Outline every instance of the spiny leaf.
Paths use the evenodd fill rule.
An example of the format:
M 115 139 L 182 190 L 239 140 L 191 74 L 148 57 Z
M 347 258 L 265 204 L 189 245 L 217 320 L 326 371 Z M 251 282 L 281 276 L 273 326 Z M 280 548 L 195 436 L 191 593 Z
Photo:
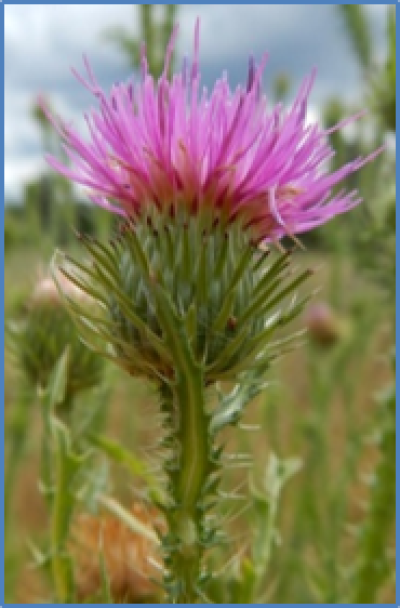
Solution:
M 216 434 L 225 427 L 233 422 L 241 413 L 250 401 L 264 388 L 265 384 L 259 383 L 248 383 L 244 382 L 239 384 L 227 395 L 222 398 L 219 405 L 216 409 L 212 416 L 210 426 L 210 433 Z

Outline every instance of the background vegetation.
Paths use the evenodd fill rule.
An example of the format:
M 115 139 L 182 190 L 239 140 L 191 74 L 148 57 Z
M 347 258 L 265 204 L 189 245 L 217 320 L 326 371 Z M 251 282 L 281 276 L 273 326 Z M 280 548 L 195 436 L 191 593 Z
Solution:
M 391 146 L 367 168 L 348 179 L 347 187 L 359 189 L 366 202 L 346 217 L 340 218 L 305 239 L 306 251 L 297 253 L 299 263 L 319 269 L 312 281 L 321 289 L 299 324 L 310 327 L 306 346 L 280 361 L 270 375 L 271 385 L 254 401 L 235 440 L 242 451 L 253 455 L 252 503 L 227 526 L 230 541 L 227 553 L 235 559 L 220 562 L 223 576 L 229 579 L 223 590 L 209 588 L 215 601 L 246 601 L 246 586 L 252 581 L 245 557 L 253 553 L 264 567 L 261 594 L 264 601 L 282 603 L 395 602 L 395 471 L 394 307 L 395 236 L 395 158 Z M 51 597 L 45 568 L 34 567 L 30 545 L 43 546 L 48 532 L 48 513 L 37 483 L 41 464 L 41 415 L 37 394 L 26 382 L 9 348 L 5 356 L 6 490 L 6 602 L 34 603 Z M 115 217 L 80 201 L 67 181 L 50 171 L 25 185 L 22 202 L 5 208 L 5 306 L 7 322 L 24 319 L 38 266 L 46 267 L 56 247 L 79 253 L 79 244 L 71 227 L 89 235 L 107 238 L 115 229 Z M 392 141 L 395 130 L 395 8 L 387 8 L 387 55 L 384 64 L 375 65 L 368 20 L 361 5 L 337 7 L 366 79 L 356 107 L 347 108 L 339 95 L 320 109 L 327 127 L 361 108 L 370 107 L 369 119 L 359 124 L 351 141 L 338 132 L 331 136 L 337 153 L 332 163 L 338 166 L 381 145 L 382 141 Z M 158 431 L 151 414 L 156 408 L 151 388 L 111 368 L 105 367 L 102 394 L 83 395 L 78 406 L 85 412 L 95 400 L 104 402 L 100 424 L 108 437 L 119 441 L 135 454 L 137 484 L 133 488 L 117 458 L 97 457 L 96 482 L 126 507 L 139 496 L 144 484 L 140 463 L 150 455 Z M 176 12 L 176 6 L 165 6 L 164 22 L 155 24 L 151 5 L 140 6 L 141 36 L 147 40 L 150 68 L 157 74 L 161 70 L 163 52 Z M 301 466 L 280 495 L 272 496 L 265 467 L 274 453 L 279 459 L 297 458 Z M 138 66 L 138 43 L 124 30 L 113 28 L 104 34 L 106 43 L 117 44 L 132 66 Z M 58 144 L 36 104 L 31 113 L 42 133 L 44 148 L 56 151 Z M 231 488 L 247 483 L 248 469 L 240 469 L 232 474 Z M 282 78 L 275 83 L 276 98 L 285 98 L 291 82 Z M 258 538 L 254 546 L 249 541 L 249 530 Z M 83 500 L 81 511 L 96 507 Z

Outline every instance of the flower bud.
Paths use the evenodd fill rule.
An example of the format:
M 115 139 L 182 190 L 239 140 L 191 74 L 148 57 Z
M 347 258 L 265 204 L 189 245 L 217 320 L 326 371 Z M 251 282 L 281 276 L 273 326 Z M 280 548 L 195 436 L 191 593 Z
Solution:
M 305 317 L 307 326 L 311 340 L 320 346 L 328 347 L 334 344 L 342 335 L 342 324 L 330 306 L 324 302 L 318 302 L 308 307 Z
M 203 369 L 206 383 L 236 379 L 239 373 L 266 366 L 275 355 L 272 336 L 294 317 L 303 305 L 288 298 L 310 274 L 309 270 L 293 275 L 289 272 L 290 252 L 274 255 L 259 248 L 251 230 L 245 229 L 240 221 L 227 224 L 203 213 L 193 216 L 183 213 L 172 216 L 163 212 L 146 215 L 138 214 L 134 221 L 128 220 L 121 225 L 119 238 L 108 245 L 82 239 L 92 259 L 90 264 L 77 264 L 69 258 L 60 260 L 58 268 L 95 297 L 100 313 L 95 320 L 80 307 L 70 309 L 88 344 L 92 336 L 96 343 L 106 340 L 108 349 L 105 353 L 131 374 L 158 381 L 176 376 L 177 362 L 189 359 Z
M 17 357 L 20 365 L 32 383 L 42 388 L 46 387 L 53 368 L 68 346 L 70 350 L 69 370 L 66 393 L 66 401 L 82 390 L 93 386 L 99 381 L 103 363 L 101 359 L 81 342 L 72 319 L 65 307 L 56 285 L 50 276 L 42 276 L 37 282 L 29 301 L 25 318 L 14 327 L 12 332 L 16 342 Z M 85 308 L 90 308 L 90 302 L 88 296 L 64 277 L 60 275 L 57 279 L 60 283 L 65 294 Z

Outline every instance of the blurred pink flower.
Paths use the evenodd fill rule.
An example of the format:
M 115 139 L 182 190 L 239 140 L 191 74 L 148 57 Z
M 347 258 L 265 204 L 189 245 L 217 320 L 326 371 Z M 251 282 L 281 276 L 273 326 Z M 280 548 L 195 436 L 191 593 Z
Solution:
M 74 71 L 79 81 L 87 87 L 97 100 L 99 108 L 85 115 L 91 138 L 87 142 L 70 126 L 50 117 L 65 143 L 65 149 L 73 167 L 67 167 L 53 157 L 47 157 L 51 166 L 69 178 L 88 187 L 93 201 L 111 211 L 124 215 L 131 215 L 150 206 L 170 209 L 172 214 L 182 205 L 193 213 L 210 206 L 217 217 L 222 213 L 231 220 L 241 215 L 246 226 L 253 227 L 260 238 L 268 241 L 309 230 L 352 208 L 361 201 L 356 192 L 332 194 L 332 188 L 349 175 L 374 158 L 380 149 L 365 158 L 358 158 L 332 173 L 327 171 L 327 161 L 335 154 L 328 141 L 329 133 L 358 118 L 361 114 L 343 121 L 328 131 L 316 124 L 306 125 L 307 102 L 315 76 L 315 71 L 305 79 L 290 110 L 285 113 L 280 104 L 269 110 L 265 96 L 261 94 L 261 78 L 267 59 L 265 54 L 258 66 L 250 59 L 246 88 L 241 85 L 232 93 L 225 76 L 216 82 L 210 95 L 205 87 L 200 92 L 199 51 L 199 21 L 195 28 L 194 57 L 190 67 L 185 59 L 181 71 L 168 80 L 171 58 L 177 35 L 176 27 L 166 51 L 164 71 L 156 84 L 149 73 L 144 46 L 141 59 L 142 81 L 136 88 L 130 83 L 114 85 L 109 96 L 101 90 L 86 58 L 87 81 Z

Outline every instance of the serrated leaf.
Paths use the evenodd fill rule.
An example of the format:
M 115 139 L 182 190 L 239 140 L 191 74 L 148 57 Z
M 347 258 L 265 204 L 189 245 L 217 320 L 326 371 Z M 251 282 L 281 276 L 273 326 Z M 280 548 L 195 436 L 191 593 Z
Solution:
M 251 400 L 263 389 L 265 385 L 260 383 L 246 382 L 242 382 L 242 383 L 235 386 L 235 387 L 228 395 L 220 397 L 220 401 L 211 418 L 210 427 L 211 433 L 216 434 L 221 430 L 231 423 L 232 418 L 240 414 Z
M 281 492 L 287 482 L 301 467 L 301 460 L 297 458 L 280 459 L 273 452 L 270 456 L 266 470 L 264 486 L 263 490 L 257 490 L 251 481 L 251 491 L 255 512 L 257 516 L 257 526 L 254 545 L 253 546 L 253 558 L 257 573 L 257 578 L 261 579 L 264 576 L 269 564 L 274 544 L 276 544 L 278 532 L 276 527 L 278 510 Z

